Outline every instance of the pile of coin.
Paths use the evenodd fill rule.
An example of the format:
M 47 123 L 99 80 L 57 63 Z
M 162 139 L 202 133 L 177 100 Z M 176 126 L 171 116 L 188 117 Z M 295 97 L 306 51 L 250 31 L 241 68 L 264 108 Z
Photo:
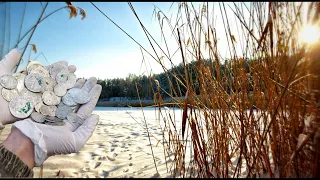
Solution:
M 82 119 L 75 113 L 79 107 L 79 105 L 89 102 L 91 98 L 88 92 L 83 89 L 77 88 L 74 87 L 77 79 L 75 74 L 68 71 L 68 66 L 67 62 L 58 62 L 48 66 L 47 67 L 36 61 L 30 61 L 27 66 L 25 72 L 19 73 L 15 73 L 11 75 L 4 75 L 0 77 L 0 89 L 2 97 L 9 102 L 9 108 L 12 115 L 18 118 L 25 118 L 30 117 L 34 122 L 59 126 L 65 124 L 65 120 L 73 124 L 81 123 L 85 120 Z

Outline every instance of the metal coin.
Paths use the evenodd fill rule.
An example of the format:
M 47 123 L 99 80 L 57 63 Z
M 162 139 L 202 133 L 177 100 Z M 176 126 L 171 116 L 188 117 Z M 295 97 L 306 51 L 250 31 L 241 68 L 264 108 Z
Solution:
M 45 82 L 44 91 L 54 91 L 54 88 L 57 84 L 55 80 L 54 80 L 50 77 L 46 77 L 44 78 Z
M 34 73 L 38 73 L 43 75 L 43 77 L 50 77 L 49 71 L 43 66 L 39 66 L 35 68 L 34 68 L 28 72 L 29 74 Z
M 26 69 L 28 73 L 31 71 L 35 68 L 42 66 L 43 68 L 43 65 L 38 61 L 30 61 L 27 66 Z
M 49 122 L 62 122 L 63 120 L 59 118 L 55 117 L 47 116 L 45 116 L 45 120 Z
M 42 105 L 39 110 L 41 114 L 42 114 L 46 116 L 53 116 L 51 117 L 55 116 L 55 115 L 57 108 L 56 106 L 50 106 Z
M 78 104 L 74 101 L 73 96 L 75 93 L 73 92 L 77 90 L 74 90 L 79 88 L 72 88 L 74 89 L 70 89 L 62 98 L 62 102 L 66 105 L 71 106 L 75 106 Z
M 26 99 L 21 97 L 16 97 L 18 98 L 14 98 L 11 102 L 10 100 L 9 107 L 10 111 L 12 115 L 18 118 L 27 118 L 33 111 L 34 106 L 33 106 L 32 102 L 31 102 Z
M 74 112 L 75 105 L 74 107 L 72 107 L 65 105 L 62 101 L 58 106 L 58 108 L 56 112 L 56 117 L 60 118 L 61 119 L 66 119 L 68 114 Z
M 21 92 L 25 87 L 24 82 L 26 75 L 22 73 L 15 73 L 11 75 L 16 78 L 17 82 L 17 86 L 16 88 L 18 92 Z
M 42 75 L 38 73 L 30 73 L 32 74 L 28 74 L 25 79 L 25 85 L 27 89 L 33 92 L 39 92 L 43 91 L 43 90 L 45 86 L 45 81 L 43 75 Z
M 67 70 L 63 70 L 59 72 L 56 77 L 56 82 L 59 84 L 63 84 L 67 83 L 68 79 L 69 71 Z
M 45 116 L 37 112 L 33 112 L 30 117 L 31 117 L 32 120 L 39 123 L 43 123 L 45 120 Z
M 54 87 L 54 91 L 56 95 L 61 97 L 65 95 L 67 93 L 67 89 L 65 85 L 66 84 L 58 84 Z
M 56 126 L 61 126 L 65 125 L 65 122 L 64 121 L 60 122 L 51 122 L 45 121 L 46 126 L 47 125 Z
M 33 105 L 37 105 L 38 103 L 42 102 L 42 97 L 41 93 L 36 93 L 32 92 L 25 88 L 20 92 L 20 96 L 23 97 L 28 100 L 32 102 Z
M 50 106 L 57 105 L 61 102 L 61 97 L 57 96 L 54 92 L 50 91 L 45 91 L 42 95 L 42 99 L 45 104 Z
M 16 78 L 11 75 L 4 75 L 0 77 L 0 85 L 7 89 L 12 90 L 10 89 L 15 89 L 17 87 L 17 83 L 18 83 L 16 79 Z
M 41 102 L 37 104 L 36 103 L 35 108 L 36 112 L 40 112 L 40 109 L 43 104 L 44 106 L 43 102 Z
M 13 99 L 19 96 L 17 89 L 8 90 L 8 89 L 3 88 L 1 91 L 2 96 L 5 100 L 9 102 Z
M 78 90 L 76 87 L 75 89 L 77 89 L 77 92 L 76 90 L 74 96 L 73 94 L 73 99 L 76 103 L 80 104 L 84 104 L 90 101 L 91 97 L 90 99 L 90 94 L 87 92 L 81 89 Z
M 68 79 L 66 83 L 67 85 L 67 89 L 73 88 L 76 83 L 77 79 L 76 75 L 73 73 L 69 73 L 68 75 Z
M 68 70 L 68 65 L 64 63 L 60 62 L 52 64 L 49 68 L 50 76 L 55 80 L 57 79 L 55 79 L 58 73 L 63 70 Z

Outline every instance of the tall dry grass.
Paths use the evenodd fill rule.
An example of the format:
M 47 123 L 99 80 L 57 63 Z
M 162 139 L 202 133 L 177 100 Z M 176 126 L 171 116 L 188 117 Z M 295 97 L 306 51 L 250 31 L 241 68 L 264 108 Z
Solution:
M 218 17 L 213 16 L 214 12 L 213 4 L 205 3 L 199 9 L 190 2 L 177 3 L 178 7 L 176 21 L 172 21 L 160 10 L 155 7 L 155 13 L 158 18 L 162 39 L 165 43 L 165 48 L 161 47 L 148 31 L 140 20 L 131 3 L 128 3 L 139 22 L 154 51 L 155 56 L 152 56 L 163 68 L 167 75 L 167 79 L 171 85 L 171 90 L 170 96 L 174 98 L 179 95 L 179 89 L 175 89 L 168 74 L 172 73 L 163 65 L 163 58 L 172 63 L 172 54 L 179 53 L 185 68 L 184 74 L 173 74 L 175 78 L 187 92 L 184 101 L 179 101 L 178 105 L 183 109 L 183 113 L 179 131 L 174 117 L 162 118 L 164 124 L 163 133 L 165 154 L 168 158 L 172 152 L 175 156 L 170 170 L 174 176 L 189 177 L 320 177 L 320 151 L 319 105 L 320 95 L 320 66 L 318 58 L 320 54 L 320 41 L 312 45 L 301 43 L 298 38 L 298 34 L 303 26 L 302 13 L 302 6 L 307 3 L 277 2 L 233 3 L 229 6 L 224 3 L 215 3 L 219 10 Z M 217 28 L 224 28 L 230 58 L 226 61 L 224 70 L 220 67 L 226 59 L 221 56 L 219 38 L 216 33 Z M 310 3 L 308 14 L 314 25 L 319 26 L 319 3 Z M 170 33 L 163 33 L 164 26 L 168 26 L 179 47 L 175 52 L 170 52 L 166 40 L 170 38 Z M 166 117 L 166 112 L 161 111 L 162 99 L 160 92 L 161 87 L 157 82 L 158 90 L 154 92 L 161 116 Z M 196 60 L 198 65 L 193 66 L 196 72 L 195 80 L 187 69 L 187 61 Z M 209 58 L 212 64 L 207 65 L 204 61 L 205 53 Z M 215 25 L 216 18 L 222 18 L 222 24 Z M 196 83 L 200 88 L 200 93 L 196 94 Z M 232 29 L 231 25 L 238 27 L 235 33 Z M 239 43 L 241 48 L 240 52 L 235 49 Z M 159 51 L 163 53 L 165 57 L 159 57 Z M 231 9 L 232 13 L 227 13 L 227 9 Z

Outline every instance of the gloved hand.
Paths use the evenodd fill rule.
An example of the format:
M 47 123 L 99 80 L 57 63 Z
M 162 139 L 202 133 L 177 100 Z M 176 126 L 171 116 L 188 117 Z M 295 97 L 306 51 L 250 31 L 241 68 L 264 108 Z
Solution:
M 89 78 L 86 83 L 83 79 L 78 80 L 75 87 L 84 89 L 90 94 L 91 98 L 89 102 L 83 105 L 78 109 L 77 114 L 86 120 L 81 124 L 73 124 L 67 121 L 64 126 L 52 126 L 43 124 L 35 123 L 29 118 L 21 121 L 15 122 L 11 128 L 17 128 L 25 135 L 31 139 L 34 144 L 35 160 L 35 166 L 38 167 L 49 157 L 54 155 L 63 154 L 68 154 L 78 152 L 85 144 L 91 136 L 99 120 L 99 115 L 91 115 L 101 93 L 102 86 L 97 84 L 97 78 Z
M 18 63 L 20 59 L 21 55 L 18 49 L 16 48 L 12 50 L 0 61 L 0 77 L 3 75 L 11 75 L 13 70 Z M 10 113 L 9 106 L 9 102 L 6 101 L 2 96 L 0 90 L 0 129 L 7 124 L 10 124 L 22 119 L 19 119 L 15 117 Z M 68 68 L 70 72 L 74 72 L 76 71 L 76 67 L 73 65 L 72 65 L 68 67 Z
M 11 74 L 12 71 L 17 64 L 21 56 L 21 55 L 18 49 L 16 48 L 12 50 L 0 61 L 0 77 L 3 75 Z M 7 124 L 12 123 L 18 120 L 18 119 L 11 114 L 9 108 L 9 102 L 8 102 L 3 98 L 1 94 L 0 93 L 0 110 L 1 108 L 0 115 L 0 130 L 2 125 L 3 126 Z

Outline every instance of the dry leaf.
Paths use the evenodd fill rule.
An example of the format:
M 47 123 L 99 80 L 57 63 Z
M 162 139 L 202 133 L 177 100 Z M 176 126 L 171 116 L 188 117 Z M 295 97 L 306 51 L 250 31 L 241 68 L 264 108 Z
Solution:
M 37 49 L 35 44 L 31 44 L 32 46 L 32 50 L 36 53 L 37 53 Z
M 83 8 L 79 8 L 80 10 L 80 15 L 82 16 L 81 20 L 84 20 L 86 17 L 86 12 Z
M 189 46 L 190 42 L 191 42 L 190 37 L 187 42 L 187 46 Z
M 76 7 L 72 5 L 71 5 L 66 6 L 70 9 L 70 15 L 69 19 L 73 18 L 71 17 L 76 17 L 78 13 L 78 11 Z

